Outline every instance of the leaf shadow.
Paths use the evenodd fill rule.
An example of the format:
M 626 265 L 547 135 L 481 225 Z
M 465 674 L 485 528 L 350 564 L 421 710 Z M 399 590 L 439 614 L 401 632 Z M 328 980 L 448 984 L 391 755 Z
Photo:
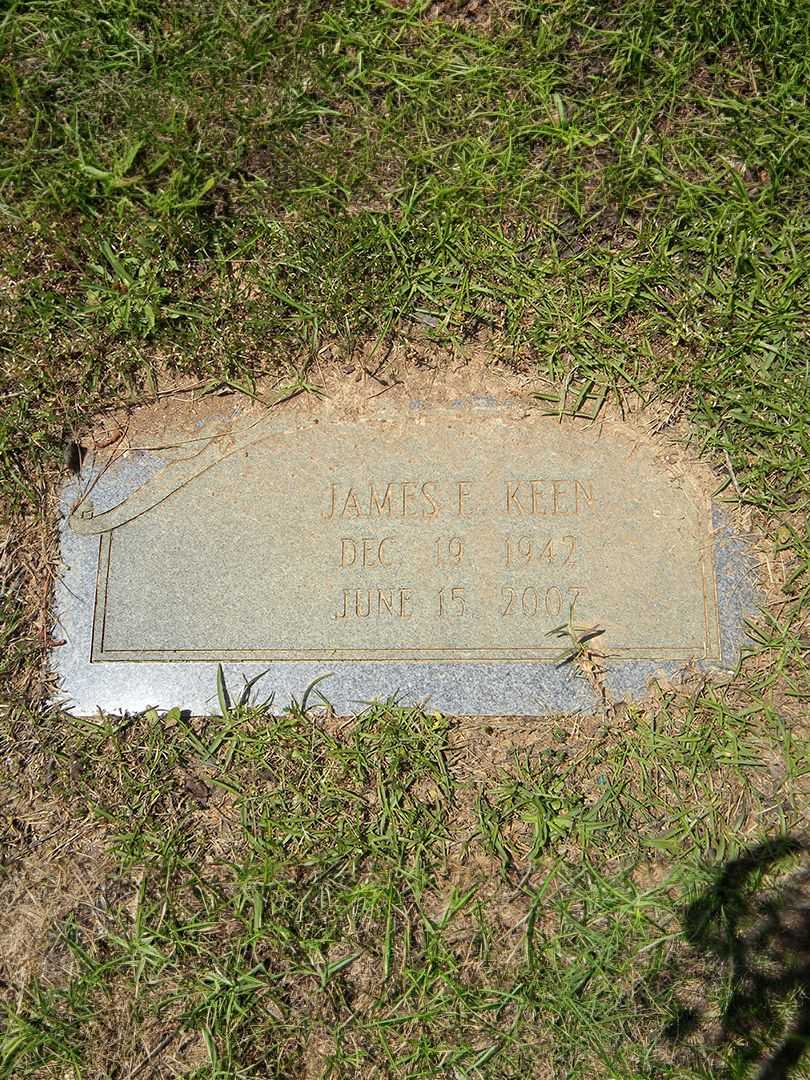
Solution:
M 763 841 L 721 867 L 714 884 L 683 911 L 683 926 L 686 939 L 701 954 L 721 960 L 730 974 L 730 989 L 721 1009 L 719 1043 L 732 1049 L 734 1075 L 740 1075 L 736 1068 L 758 1065 L 757 1080 L 787 1080 L 810 1046 L 810 865 L 800 859 L 809 852 L 806 841 L 789 835 Z M 669 1042 L 678 1042 L 697 1032 L 705 1021 L 699 1008 L 683 1007 L 663 1032 Z M 792 1014 L 786 1024 L 783 1017 L 792 1006 Z

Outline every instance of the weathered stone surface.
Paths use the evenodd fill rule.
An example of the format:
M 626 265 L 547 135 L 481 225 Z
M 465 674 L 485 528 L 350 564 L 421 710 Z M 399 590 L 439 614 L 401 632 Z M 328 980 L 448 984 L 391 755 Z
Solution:
M 241 425 L 168 463 L 155 454 L 133 452 L 101 475 L 84 503 L 69 489 L 64 505 L 74 507 L 63 528 L 64 577 L 58 612 L 68 643 L 53 654 L 65 693 L 78 711 L 176 705 L 211 712 L 216 663 L 226 664 L 230 680 L 268 670 L 259 686 L 282 702 L 328 671 L 333 675 L 320 689 L 341 710 L 378 695 L 399 694 L 453 712 L 533 714 L 591 708 L 595 692 L 574 666 L 557 664 L 567 641 L 551 632 L 563 623 L 599 628 L 609 687 L 627 697 L 643 691 L 648 675 L 692 662 L 711 667 L 730 662 L 741 639 L 741 613 L 752 605 L 748 574 L 737 542 L 722 528 L 699 484 L 630 428 L 577 428 L 519 410 L 472 402 L 449 407 L 411 408 L 353 420 L 279 413 Z

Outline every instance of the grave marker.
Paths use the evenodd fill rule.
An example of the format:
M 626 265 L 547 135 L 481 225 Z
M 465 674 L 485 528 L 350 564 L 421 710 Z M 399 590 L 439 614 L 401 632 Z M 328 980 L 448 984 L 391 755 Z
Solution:
M 728 561 L 732 537 L 717 530 L 708 496 L 684 472 L 664 463 L 651 442 L 628 429 L 575 427 L 509 408 L 460 406 L 416 408 L 348 420 L 325 415 L 304 420 L 278 412 L 240 425 L 174 462 L 136 453 L 102 474 L 87 498 L 75 505 L 62 530 L 66 572 L 58 613 L 71 638 L 54 656 L 66 692 L 80 711 L 177 705 L 211 712 L 216 663 L 228 665 L 229 679 L 269 669 L 261 684 L 285 701 L 325 671 L 333 673 L 321 690 L 340 709 L 396 692 L 447 711 L 532 714 L 590 707 L 594 693 L 574 665 L 558 665 L 567 642 L 553 632 L 563 624 L 601 629 L 597 645 L 616 684 L 632 695 L 642 691 L 648 675 L 690 662 L 718 667 L 739 629 L 747 578 L 739 553 Z

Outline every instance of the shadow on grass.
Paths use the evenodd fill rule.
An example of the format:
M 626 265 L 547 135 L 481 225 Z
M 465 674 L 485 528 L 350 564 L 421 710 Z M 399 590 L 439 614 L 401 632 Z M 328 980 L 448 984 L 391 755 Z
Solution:
M 808 853 L 807 843 L 790 836 L 765 841 L 723 867 L 714 885 L 684 911 L 684 929 L 688 942 L 704 955 L 722 960 L 730 969 L 731 987 L 721 1007 L 719 1042 L 733 1048 L 733 1072 L 759 1061 L 758 1080 L 787 1080 L 810 1046 L 810 865 L 795 865 L 797 857 Z M 703 1025 L 700 1011 L 693 1008 L 684 1008 L 664 1033 L 673 1042 L 689 1036 Z M 793 868 L 779 866 L 788 859 Z

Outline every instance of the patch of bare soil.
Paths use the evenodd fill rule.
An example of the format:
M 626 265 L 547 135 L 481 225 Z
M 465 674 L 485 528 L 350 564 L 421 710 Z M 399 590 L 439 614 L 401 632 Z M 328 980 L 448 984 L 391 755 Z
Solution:
M 513 15 L 512 5 L 498 0 L 437 0 L 427 7 L 423 17 L 429 20 L 441 20 L 457 27 L 487 32 L 496 28 L 510 25 Z M 412 0 L 390 0 L 395 7 L 406 10 L 411 6 Z
M 462 717 L 450 732 L 449 751 L 455 768 L 471 780 L 484 778 L 507 766 L 517 754 L 533 754 L 558 745 L 563 737 L 567 746 L 579 748 L 586 755 L 590 744 L 600 737 L 603 727 L 603 718 L 588 714 L 562 717 Z
M 503 21 L 506 15 L 507 9 L 506 5 L 485 0 L 439 0 L 429 6 L 428 13 L 428 18 L 441 18 L 451 23 L 482 30 L 489 30 L 496 24 Z
M 56 474 L 52 471 L 43 483 L 38 509 L 15 515 L 12 520 L 0 521 L 0 619 L 4 624 L 3 654 L 0 660 L 4 689 L 0 706 L 15 701 L 41 702 L 48 696 L 49 682 L 46 666 L 47 650 L 58 643 L 52 633 L 51 600 L 57 572 L 57 549 Z
M 0 865 L 0 983 L 20 993 L 35 977 L 46 984 L 62 984 L 74 973 L 75 962 L 65 937 L 66 929 L 84 943 L 101 938 L 109 929 L 109 912 L 121 901 L 121 890 L 129 887 L 111 877 L 112 866 L 103 829 L 94 821 L 74 817 L 67 806 L 57 799 L 44 798 L 20 784 L 0 806 L 0 838 L 2 854 Z

